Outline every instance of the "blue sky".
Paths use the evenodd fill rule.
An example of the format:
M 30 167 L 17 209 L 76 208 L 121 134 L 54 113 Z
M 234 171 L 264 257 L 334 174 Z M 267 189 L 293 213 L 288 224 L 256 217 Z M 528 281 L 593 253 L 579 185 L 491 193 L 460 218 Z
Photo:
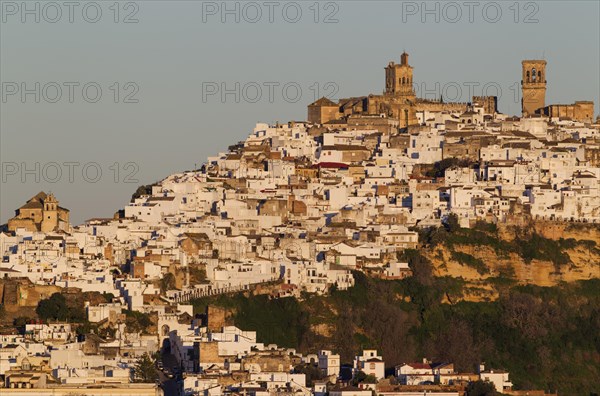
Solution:
M 519 88 L 521 59 L 547 59 L 548 103 L 571 103 L 576 100 L 595 100 L 597 113 L 600 100 L 600 6 L 598 1 L 478 2 L 460 2 L 346 1 L 251 2 L 147 1 L 129 2 L 80 2 L 70 10 L 60 2 L 25 2 L 2 2 L 0 33 L 0 79 L 3 87 L 0 103 L 0 153 L 3 166 L 0 193 L 0 222 L 5 222 L 21 204 L 40 190 L 53 191 L 63 206 L 69 208 L 75 225 L 90 217 L 107 217 L 125 205 L 138 185 L 154 182 L 174 172 L 190 169 L 245 137 L 256 123 L 306 119 L 306 105 L 322 94 L 336 98 L 382 92 L 384 84 L 384 67 L 406 50 L 414 70 L 414 79 L 423 96 L 434 97 L 441 93 L 468 102 L 470 86 L 474 93 L 500 94 L 500 111 L 520 115 Z

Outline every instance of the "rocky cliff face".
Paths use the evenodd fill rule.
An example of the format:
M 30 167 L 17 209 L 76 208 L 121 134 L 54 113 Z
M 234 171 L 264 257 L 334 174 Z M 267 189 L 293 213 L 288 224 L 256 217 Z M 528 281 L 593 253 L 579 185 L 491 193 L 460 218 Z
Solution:
M 440 244 L 423 252 L 434 264 L 436 276 L 448 276 L 462 279 L 466 282 L 464 299 L 471 301 L 495 300 L 502 285 L 514 283 L 544 286 L 554 286 L 561 282 L 570 282 L 596 278 L 600 278 L 600 225 L 534 222 L 526 229 L 516 229 L 510 226 L 499 226 L 495 236 L 499 241 L 508 243 L 517 250 L 524 248 L 536 250 L 547 249 L 546 245 L 554 243 L 560 250 L 548 252 L 545 259 L 527 259 L 517 252 L 500 250 L 495 246 L 466 243 Z M 522 238 L 523 232 L 537 234 L 540 238 L 532 240 Z M 476 263 L 484 263 L 485 269 L 478 268 Z M 556 260 L 559 255 L 565 259 Z
M 543 221 L 535 221 L 533 226 L 537 232 L 550 239 L 557 240 L 561 238 L 567 239 L 568 238 L 573 238 L 577 240 L 591 240 L 595 242 L 597 246 L 600 246 L 600 224 L 571 223 L 567 223 Z

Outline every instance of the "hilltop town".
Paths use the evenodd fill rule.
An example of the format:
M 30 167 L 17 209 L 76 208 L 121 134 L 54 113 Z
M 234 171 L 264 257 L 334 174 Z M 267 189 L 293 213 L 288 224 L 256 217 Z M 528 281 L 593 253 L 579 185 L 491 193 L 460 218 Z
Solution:
M 600 118 L 595 117 L 593 102 L 584 100 L 569 104 L 546 104 L 548 77 L 545 60 L 522 61 L 522 116 L 501 114 L 496 97 L 473 97 L 470 103 L 448 103 L 418 98 L 413 88 L 413 68 L 404 52 L 398 64 L 391 62 L 385 69 L 384 93 L 331 101 L 324 97 L 307 106 L 307 120 L 271 125 L 259 122 L 246 139 L 207 159 L 201 168 L 174 174 L 137 190 L 130 201 L 111 218 L 92 218 L 77 226 L 69 224 L 69 210 L 59 205 L 58 195 L 40 192 L 19 208 L 0 234 L 0 292 L 5 329 L 0 338 L 0 373 L 5 391 L 31 389 L 31 394 L 66 394 L 77 391 L 85 394 L 174 395 L 404 395 L 461 396 L 492 384 L 496 391 L 511 395 L 546 395 L 545 390 L 519 391 L 503 367 L 486 367 L 483 361 L 469 371 L 431 355 L 416 362 L 392 362 L 373 345 L 366 345 L 352 360 L 344 359 L 338 351 L 326 349 L 304 350 L 263 342 L 269 335 L 232 324 L 226 310 L 210 303 L 220 296 L 261 296 L 271 301 L 291 298 L 302 301 L 352 290 L 362 277 L 400 283 L 421 275 L 411 258 L 415 250 L 434 263 L 436 274 L 483 284 L 503 278 L 524 284 L 552 285 L 600 277 Z M 485 236 L 488 241 L 514 247 L 502 267 L 493 253 L 443 249 L 436 229 L 455 236 Z M 514 274 L 502 272 L 517 258 L 524 263 Z M 583 227 L 582 236 L 566 235 L 568 228 Z M 534 240 L 533 253 L 515 246 Z M 565 233 L 551 238 L 547 231 L 557 226 Z M 198 301 L 209 302 L 205 310 L 199 310 Z M 497 299 L 499 292 L 493 289 L 488 299 Z M 512 229 L 525 234 L 508 238 Z M 455 244 L 469 245 L 466 237 Z M 556 251 L 540 246 L 559 246 Z

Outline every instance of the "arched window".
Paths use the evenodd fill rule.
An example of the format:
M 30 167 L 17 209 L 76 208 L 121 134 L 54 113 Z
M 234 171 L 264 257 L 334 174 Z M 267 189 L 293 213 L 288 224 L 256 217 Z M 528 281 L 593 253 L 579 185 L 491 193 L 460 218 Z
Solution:
M 542 73 L 542 71 L 538 71 L 538 77 L 540 82 L 543 82 Z
M 170 330 L 169 326 L 165 324 L 165 325 L 162 326 L 162 336 L 168 336 L 170 331 Z
M 532 81 L 535 82 L 537 81 L 537 77 L 536 70 L 534 67 L 532 70 Z
M 530 73 L 528 70 L 526 73 L 526 82 L 530 82 Z
M 22 360 L 21 366 L 22 370 L 27 370 L 25 371 L 31 370 L 31 365 L 28 359 L 27 360 L 26 358 Z

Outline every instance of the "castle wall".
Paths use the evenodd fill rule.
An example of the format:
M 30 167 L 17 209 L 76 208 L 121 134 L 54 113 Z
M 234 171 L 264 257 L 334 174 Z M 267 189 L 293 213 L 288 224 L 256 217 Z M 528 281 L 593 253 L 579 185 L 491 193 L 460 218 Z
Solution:
M 593 122 L 594 108 L 594 103 L 586 101 L 579 101 L 572 104 L 555 104 L 547 106 L 543 109 L 543 114 L 553 118 L 570 118 L 570 119 L 582 122 Z
M 412 84 L 413 69 L 408 63 L 408 54 L 403 53 L 401 57 L 401 64 L 389 63 L 385 70 L 385 93 L 381 95 L 343 99 L 339 101 L 338 106 L 331 106 L 331 102 L 325 103 L 321 106 L 309 105 L 308 113 L 309 121 L 316 123 L 323 123 L 356 114 L 363 115 L 384 115 L 389 119 L 394 119 L 398 121 L 398 128 L 405 128 L 419 124 L 416 114 L 423 111 L 434 112 L 446 112 L 453 113 L 466 111 L 469 103 L 444 103 L 440 101 L 420 99 L 416 97 Z M 543 114 L 553 117 L 569 118 L 580 122 L 593 122 L 594 110 L 594 103 L 589 101 L 579 101 L 569 105 L 554 105 L 546 106 L 545 101 L 547 83 L 546 76 L 546 60 L 523 60 L 522 65 L 522 110 L 523 116 L 530 116 L 536 114 Z M 498 98 L 494 96 L 473 96 L 472 102 L 482 107 L 485 114 L 493 114 L 498 113 Z M 387 127 L 378 123 L 377 127 L 384 129 L 388 132 Z M 367 121 L 364 125 L 372 125 Z M 395 125 L 390 128 L 395 129 Z
M 418 111 L 445 112 L 462 112 L 466 111 L 468 103 L 459 102 L 453 103 L 448 103 L 432 101 L 420 101 L 415 104 L 415 110 Z
M 476 103 L 484 107 L 484 114 L 493 114 L 498 112 L 498 100 L 497 96 L 473 96 L 472 101 L 474 104 Z
M 576 101 L 575 104 L 574 115 L 574 119 L 580 121 L 585 122 L 589 122 L 589 123 L 593 122 L 594 112 L 594 101 Z

